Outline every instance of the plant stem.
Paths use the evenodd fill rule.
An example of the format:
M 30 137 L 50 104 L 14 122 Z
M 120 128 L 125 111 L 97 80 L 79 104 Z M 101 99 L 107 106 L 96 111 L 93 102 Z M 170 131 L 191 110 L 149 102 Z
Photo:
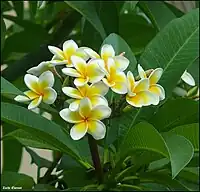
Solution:
M 40 183 L 44 183 L 48 182 L 49 178 L 50 177 L 52 172 L 62 157 L 63 154 L 61 152 L 57 152 L 55 159 L 51 166 L 47 171 L 44 176 L 40 181 Z
M 90 135 L 88 135 L 88 141 L 90 149 L 90 151 L 91 153 L 94 166 L 99 182 L 100 183 L 102 183 L 103 179 L 103 173 L 102 169 L 99 155 L 98 151 L 98 147 L 95 139 Z

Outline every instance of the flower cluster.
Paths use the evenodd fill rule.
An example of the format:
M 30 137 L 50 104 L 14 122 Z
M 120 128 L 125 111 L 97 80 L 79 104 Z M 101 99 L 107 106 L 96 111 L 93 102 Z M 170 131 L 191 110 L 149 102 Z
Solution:
M 129 65 L 129 60 L 123 55 L 126 53 L 121 53 L 120 55 L 116 55 L 112 46 L 107 44 L 103 45 L 100 52 L 100 55 L 90 48 L 86 47 L 80 47 L 72 40 L 68 40 L 63 45 L 63 50 L 53 46 L 48 46 L 49 49 L 53 56 L 51 60 L 42 62 L 39 65 L 28 70 L 24 78 L 25 83 L 30 90 L 25 92 L 24 91 L 24 96 L 20 95 L 14 98 L 17 102 L 26 102 L 31 101 L 27 109 L 33 109 L 39 106 L 41 102 L 48 104 L 53 104 L 57 97 L 56 91 L 52 88 L 54 84 L 54 76 L 52 72 L 56 72 L 56 65 L 65 65 L 62 69 L 63 75 L 74 77 L 74 85 L 68 86 L 64 86 L 62 89 L 63 93 L 72 99 L 71 100 L 68 108 L 62 109 L 59 113 L 64 120 L 75 125 L 71 128 L 70 133 L 72 139 L 77 140 L 81 139 L 87 133 L 92 135 L 97 140 L 105 137 L 106 129 L 105 125 L 100 120 L 107 118 L 111 115 L 111 109 L 108 105 L 108 100 L 104 97 L 110 89 L 114 92 L 125 96 L 127 103 L 135 107 L 139 107 L 151 105 L 156 105 L 165 98 L 165 91 L 161 85 L 157 84 L 163 72 L 164 71 L 160 68 L 153 70 L 144 71 L 142 67 L 138 64 L 138 70 L 139 76 L 134 78 L 133 73 L 129 70 L 126 75 L 125 72 Z

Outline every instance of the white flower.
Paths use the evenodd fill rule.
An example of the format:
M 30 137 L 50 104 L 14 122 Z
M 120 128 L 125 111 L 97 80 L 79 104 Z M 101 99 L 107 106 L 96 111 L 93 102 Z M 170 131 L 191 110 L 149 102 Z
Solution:
M 106 44 L 104 45 L 103 45 L 101 49 L 101 53 L 100 55 L 94 51 L 90 48 L 86 48 L 84 49 L 91 58 L 101 58 L 104 62 L 104 66 L 107 70 L 107 66 L 108 58 L 112 58 L 114 59 L 114 63 L 116 68 L 116 70 L 120 71 L 124 71 L 128 66 L 129 64 L 129 60 L 123 56 L 121 55 L 119 55 L 115 56 L 115 52 L 112 46 L 113 45 Z
M 195 81 L 191 74 L 189 73 L 185 70 L 186 71 L 182 74 L 181 79 L 186 83 L 191 86 L 195 86 Z
M 99 82 L 105 75 L 105 73 L 100 69 L 99 64 L 100 63 L 103 61 L 99 59 L 94 59 L 90 60 L 86 65 L 86 63 L 83 59 L 77 56 L 72 56 L 71 59 L 72 62 L 75 68 L 76 69 L 70 68 L 63 68 L 62 71 L 65 75 L 70 75 L 68 76 L 76 77 L 74 81 L 74 84 L 77 86 L 82 86 L 88 83 L 88 82 L 93 83 Z
M 111 113 L 111 109 L 108 107 L 104 105 L 98 105 L 92 108 L 92 104 L 88 98 L 85 98 L 80 101 L 80 105 L 79 106 L 78 111 L 71 111 L 71 110 L 67 108 L 60 111 L 60 116 L 66 121 L 70 123 L 74 123 L 75 125 L 71 128 L 70 133 L 71 136 L 73 140 L 78 140 L 82 138 L 87 133 L 88 133 L 93 136 L 96 140 L 102 139 L 105 137 L 106 129 L 105 125 L 99 120 L 101 120 L 109 117 Z
M 85 86 L 77 87 L 77 89 L 70 87 L 63 87 L 62 90 L 64 93 L 65 94 L 73 98 L 70 103 L 69 108 L 71 111 L 75 111 L 78 109 L 81 99 L 83 99 L 85 97 L 89 98 L 93 107 L 97 105 L 104 105 L 108 106 L 108 103 L 105 97 L 102 97 L 107 93 L 109 88 L 101 81 L 100 82 L 93 84 L 90 85 L 90 86 L 87 84 L 83 85 Z
M 48 46 L 48 50 L 49 49 L 51 53 L 53 53 L 55 57 L 54 58 L 52 61 L 50 61 L 54 66 L 57 65 L 61 65 L 66 64 L 67 67 L 73 67 L 72 61 L 71 60 L 71 56 L 75 55 L 80 57 L 84 59 L 85 61 L 89 59 L 89 58 L 88 54 L 84 51 L 85 47 L 82 47 L 78 48 L 78 45 L 72 40 L 67 40 L 69 41 L 65 41 L 63 45 L 63 50 L 60 49 L 54 46 Z
M 33 75 L 27 74 L 25 75 L 24 79 L 25 83 L 30 90 L 29 90 L 23 93 L 27 96 L 23 96 L 19 95 L 13 99 L 19 102 L 24 102 L 31 101 L 29 105 L 28 104 L 28 109 L 33 109 L 39 106 L 39 105 L 42 101 L 47 104 L 52 104 L 55 102 L 57 95 L 56 91 L 52 88 L 54 83 L 54 77 L 52 72 L 48 71 L 46 71 L 39 76 L 39 78 Z

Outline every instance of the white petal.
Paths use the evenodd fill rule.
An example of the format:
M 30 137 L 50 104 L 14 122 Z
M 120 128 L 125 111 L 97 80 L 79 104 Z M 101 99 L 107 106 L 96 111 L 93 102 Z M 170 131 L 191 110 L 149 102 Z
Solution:
M 63 68 L 62 71 L 65 75 L 68 75 L 74 77 L 80 77 L 81 76 L 79 72 L 78 74 L 78 71 L 74 69 L 70 68 Z
M 73 126 L 70 131 L 70 136 L 71 136 L 73 140 L 78 140 L 85 136 L 85 135 L 87 132 L 88 128 L 88 124 L 85 122 L 80 122 L 82 123 L 78 123 Z
M 81 47 L 77 49 L 74 55 L 78 56 L 82 58 L 86 61 L 90 58 L 88 54 L 84 51 L 85 47 Z
M 122 71 L 126 70 L 129 64 L 129 60 L 123 56 L 115 56 L 114 58 L 115 64 L 117 68 L 117 70 Z
M 150 85 L 155 84 L 158 82 L 162 75 L 163 71 L 163 69 L 162 68 L 158 68 L 154 70 L 153 71 L 150 75 L 149 77 Z
M 84 50 L 90 57 L 91 58 L 95 58 L 93 59 L 97 58 L 100 58 L 99 54 L 98 54 L 90 48 L 84 48 Z
M 70 97 L 77 99 L 82 99 L 82 97 L 78 89 L 77 89 L 70 87 L 63 87 L 62 90 L 64 94 Z
M 103 105 L 108 106 L 108 102 L 105 97 L 104 97 L 100 95 L 97 95 L 90 98 L 93 108 L 94 107 L 98 105 Z
M 138 64 L 138 72 L 141 79 L 143 78 L 147 78 L 146 74 L 144 70 L 140 64 Z
M 191 74 L 186 71 L 185 71 L 181 77 L 182 80 L 189 85 L 194 86 L 195 86 L 195 81 Z
M 86 97 L 84 98 L 80 101 L 79 108 L 79 112 L 82 117 L 89 117 L 92 109 L 92 105 L 90 100 Z
M 66 60 L 53 60 L 49 62 L 54 66 L 60 65 L 64 65 L 64 64 L 68 66 L 69 68 L 68 61 Z
M 66 121 L 70 123 L 79 123 L 83 121 L 83 120 L 78 111 L 71 111 L 71 110 L 67 108 L 62 110 L 59 112 L 59 113 L 62 118 Z
M 74 80 L 74 84 L 78 87 L 79 87 L 83 86 L 87 84 L 89 79 L 88 76 L 86 79 L 84 78 L 79 77 L 81 78 L 77 78 Z
M 105 137 L 106 129 L 105 125 L 100 121 L 94 120 L 96 121 L 89 121 L 88 124 L 88 133 L 93 136 L 94 139 L 99 140 L 104 138 Z
M 135 84 L 135 80 L 133 75 L 131 71 L 128 71 L 127 74 L 127 87 L 129 92 L 132 92 L 133 88 L 134 90 Z
M 74 42 L 76 41 L 70 40 L 66 41 L 65 41 L 63 45 L 63 52 L 65 56 L 65 58 L 69 58 L 75 53 L 78 48 L 78 45 Z
M 26 74 L 24 77 L 24 81 L 27 87 L 31 90 L 37 93 L 39 92 L 38 79 L 39 81 L 38 77 L 34 76 L 35 75 Z
M 85 60 L 77 56 L 72 56 L 71 59 L 72 62 L 77 71 L 81 74 L 84 75 L 86 71 L 86 64 Z
M 92 110 L 91 112 L 90 119 L 97 120 L 101 120 L 107 118 L 111 115 L 111 108 L 107 107 L 109 106 L 101 105 L 96 105 Z
M 101 48 L 101 58 L 105 60 L 106 60 L 110 57 L 114 57 L 115 56 L 115 52 L 112 46 L 113 45 L 106 44 L 102 46 L 104 47 Z
M 45 88 L 43 94 L 44 94 L 43 97 L 43 102 L 47 104 L 53 104 L 55 101 L 57 97 L 57 93 L 53 88 L 47 87 L 49 88 Z
M 101 63 L 104 61 L 100 59 L 92 59 L 92 61 L 91 59 L 87 65 L 87 75 L 89 78 L 89 82 L 94 83 L 96 83 L 100 81 L 105 75 L 105 73 L 100 69 L 99 64 L 100 63 Z
M 109 89 L 109 88 L 104 82 L 100 81 L 99 82 L 92 84 L 89 89 L 88 92 L 89 95 L 102 95 L 102 96 L 106 95 Z
M 137 82 L 136 83 L 134 90 L 134 94 L 135 93 L 142 91 L 145 91 L 149 89 L 149 79 L 145 78 L 143 79 L 142 79 Z
M 64 60 L 65 59 L 63 53 L 64 52 L 60 49 L 54 46 L 48 46 L 49 51 L 58 57 L 59 59 Z
M 38 83 L 39 83 L 40 87 L 44 89 L 44 88 L 49 87 L 53 87 L 54 83 L 54 76 L 52 72 L 51 71 L 47 71 L 45 72 L 40 75 Z
M 165 91 L 163 87 L 161 85 L 157 84 L 154 84 L 150 86 L 149 91 L 154 94 L 156 94 L 159 98 L 160 100 L 164 100 L 165 98 Z
M 74 100 L 71 104 L 70 102 L 69 109 L 72 111 L 77 111 L 79 107 L 80 101 L 81 100 Z
M 127 84 L 122 82 L 116 82 L 114 86 L 111 87 L 112 91 L 119 94 L 126 94 L 128 90 L 127 88 Z
M 28 106 L 29 111 L 30 110 L 35 108 L 39 106 L 39 105 L 42 101 L 42 96 L 41 96 L 37 98 L 35 98 Z
M 21 103 L 26 102 L 31 100 L 31 99 L 25 96 L 19 95 L 14 98 L 14 100 L 18 102 L 23 102 Z

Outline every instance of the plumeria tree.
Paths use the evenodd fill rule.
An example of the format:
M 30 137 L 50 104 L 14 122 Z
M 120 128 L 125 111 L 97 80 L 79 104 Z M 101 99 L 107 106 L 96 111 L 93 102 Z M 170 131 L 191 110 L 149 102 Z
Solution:
M 12 6 L 7 2 L 2 2 L 3 12 L 14 8 L 17 13 L 17 17 L 2 14 L 2 27 L 6 28 L 4 19 L 9 19 L 22 27 L 25 31 L 17 32 L 9 28 L 2 32 L 1 42 L 5 44 L 2 50 L 3 62 L 8 63 L 8 67 L 2 71 L 1 84 L 2 103 L 1 104 L 4 151 L 9 150 L 4 146 L 8 146 L 12 158 L 8 158 L 4 152 L 4 163 L 2 175 L 2 190 L 34 190 L 91 191 L 95 190 L 122 191 L 126 190 L 137 191 L 159 190 L 163 191 L 178 190 L 189 191 L 198 189 L 199 128 L 198 119 L 198 104 L 199 100 L 198 77 L 196 65 L 199 55 L 199 8 L 186 14 L 165 2 L 93 2 L 85 1 L 47 2 L 43 1 L 29 2 L 30 19 L 24 18 L 22 14 L 23 10 L 22 2 L 17 3 L 13 1 Z M 23 43 L 23 37 L 18 38 L 19 34 L 28 34 L 32 28 L 41 33 L 44 28 L 48 37 L 42 36 L 46 41 L 33 42 L 34 48 L 26 47 L 20 51 L 9 48 L 9 42 L 16 37 Z M 18 172 L 21 152 L 22 146 L 31 156 L 32 160 L 37 166 L 37 179 Z M 38 155 L 29 147 L 53 150 L 53 163 Z M 44 167 L 48 168 L 45 174 L 41 176 L 40 171 Z M 51 18 L 45 16 L 52 9 Z M 20 46 L 20 42 L 14 40 L 16 47 Z M 50 114 L 49 118 L 43 116 L 44 112 Z M 20 55 L 11 55 L 12 50 Z M 17 166 L 10 166 L 9 161 Z M 37 38 L 35 33 L 31 38 Z M 154 8 L 160 9 L 164 11 L 158 11 Z M 109 18 L 115 17 L 114 21 Z M 138 32 L 134 34 L 137 27 Z M 165 16 L 165 20 L 160 19 Z

